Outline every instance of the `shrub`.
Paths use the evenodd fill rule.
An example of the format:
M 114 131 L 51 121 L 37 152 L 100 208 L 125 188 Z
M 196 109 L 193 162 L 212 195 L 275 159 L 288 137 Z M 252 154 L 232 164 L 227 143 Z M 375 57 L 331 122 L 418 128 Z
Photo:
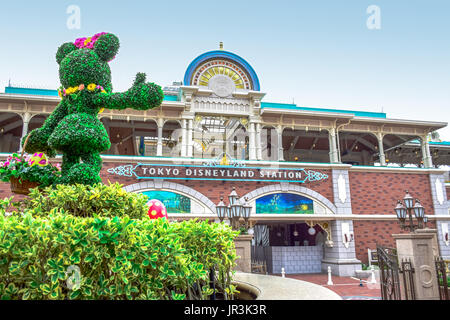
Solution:
M 41 191 L 32 188 L 29 197 L 23 201 L 20 208 L 23 210 L 31 210 L 34 216 L 46 215 L 51 211 L 55 209 L 74 216 L 91 217 L 99 216 L 104 217 L 113 217 L 117 216 L 122 217 L 126 215 L 133 219 L 145 218 L 148 210 L 146 204 L 148 200 L 144 194 L 128 193 L 122 189 L 122 185 L 116 183 L 107 185 L 101 184 L 96 184 L 92 186 L 79 184 L 73 185 L 58 185 L 54 187 L 48 187 Z
M 229 274 L 235 263 L 235 254 L 233 239 L 237 234 L 224 224 L 190 221 L 171 223 L 164 219 L 131 219 L 127 216 L 119 217 L 82 217 L 64 214 L 62 209 L 54 208 L 47 213 L 33 216 L 31 210 L 21 215 L 15 214 L 11 216 L 0 215 L 0 299 L 201 299 L 205 299 L 212 292 L 209 288 L 208 271 L 213 265 L 216 269 L 221 290 L 233 295 L 235 288 L 230 283 Z M 69 272 L 70 268 L 79 268 L 79 282 L 73 281 L 77 275 Z

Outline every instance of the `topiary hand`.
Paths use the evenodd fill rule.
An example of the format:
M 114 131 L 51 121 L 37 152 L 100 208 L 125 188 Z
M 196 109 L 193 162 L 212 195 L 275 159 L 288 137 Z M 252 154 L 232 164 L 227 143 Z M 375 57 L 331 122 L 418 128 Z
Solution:
M 146 110 L 154 108 L 159 106 L 163 99 L 163 93 L 160 86 L 153 83 L 145 83 L 146 77 L 145 73 L 137 73 L 135 80 L 131 88 L 127 91 L 126 95 L 130 102 L 131 108 L 141 110 Z
M 94 105 L 100 108 L 115 109 L 121 110 L 123 109 L 130 108 L 140 110 L 148 110 L 160 106 L 164 96 L 163 92 L 160 86 L 153 83 L 145 83 L 146 75 L 143 73 L 137 73 L 134 83 L 130 89 L 123 93 L 101 93 L 96 96 L 93 101 Z

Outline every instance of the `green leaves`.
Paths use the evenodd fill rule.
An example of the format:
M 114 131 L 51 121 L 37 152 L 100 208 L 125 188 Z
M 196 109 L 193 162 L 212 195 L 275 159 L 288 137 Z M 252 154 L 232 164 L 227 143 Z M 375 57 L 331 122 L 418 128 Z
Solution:
M 126 215 L 105 217 L 95 214 L 91 217 L 84 217 L 80 214 L 74 215 L 66 212 L 74 212 L 74 207 L 60 207 L 81 197 L 73 188 L 49 189 L 53 196 L 43 195 L 35 191 L 23 215 L 0 216 L 0 299 L 186 299 L 190 289 L 192 299 L 206 299 L 209 293 L 207 289 L 209 269 L 216 267 L 218 281 L 222 284 L 221 290 L 233 291 L 227 277 L 234 266 L 236 256 L 233 241 L 235 234 L 230 228 L 222 225 L 195 221 L 186 221 L 178 223 L 170 223 L 166 220 L 134 219 Z M 55 205 L 45 203 L 50 197 Z M 104 188 L 94 191 L 102 194 Z M 92 202 L 98 199 L 93 197 Z

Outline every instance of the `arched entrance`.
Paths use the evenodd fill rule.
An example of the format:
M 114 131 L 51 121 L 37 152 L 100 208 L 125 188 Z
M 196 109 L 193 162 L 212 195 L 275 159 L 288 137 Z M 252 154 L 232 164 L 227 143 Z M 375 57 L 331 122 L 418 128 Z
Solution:
M 330 223 L 336 210 L 334 204 L 318 193 L 307 188 L 289 184 L 264 187 L 251 192 L 247 196 L 253 205 L 254 231 L 254 239 L 252 245 L 252 261 L 263 261 L 266 265 L 268 273 L 280 274 L 283 270 L 288 274 L 311 273 L 322 273 L 322 262 L 324 258 L 325 246 L 329 244 L 331 239 Z M 330 219 L 317 221 L 311 218 L 312 215 L 330 215 Z

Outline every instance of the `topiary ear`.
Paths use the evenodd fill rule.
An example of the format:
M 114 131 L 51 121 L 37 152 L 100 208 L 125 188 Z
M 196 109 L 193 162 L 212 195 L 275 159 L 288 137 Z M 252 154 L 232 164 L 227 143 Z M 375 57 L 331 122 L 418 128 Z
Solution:
M 56 60 L 59 65 L 66 55 L 73 51 L 77 49 L 77 47 L 73 44 L 75 43 L 71 43 L 67 42 L 69 43 L 65 43 L 58 48 L 56 55 Z
M 94 50 L 97 54 L 103 61 L 108 62 L 112 60 L 118 52 L 120 45 L 118 37 L 113 34 L 109 33 L 103 35 L 98 38 L 94 45 Z

